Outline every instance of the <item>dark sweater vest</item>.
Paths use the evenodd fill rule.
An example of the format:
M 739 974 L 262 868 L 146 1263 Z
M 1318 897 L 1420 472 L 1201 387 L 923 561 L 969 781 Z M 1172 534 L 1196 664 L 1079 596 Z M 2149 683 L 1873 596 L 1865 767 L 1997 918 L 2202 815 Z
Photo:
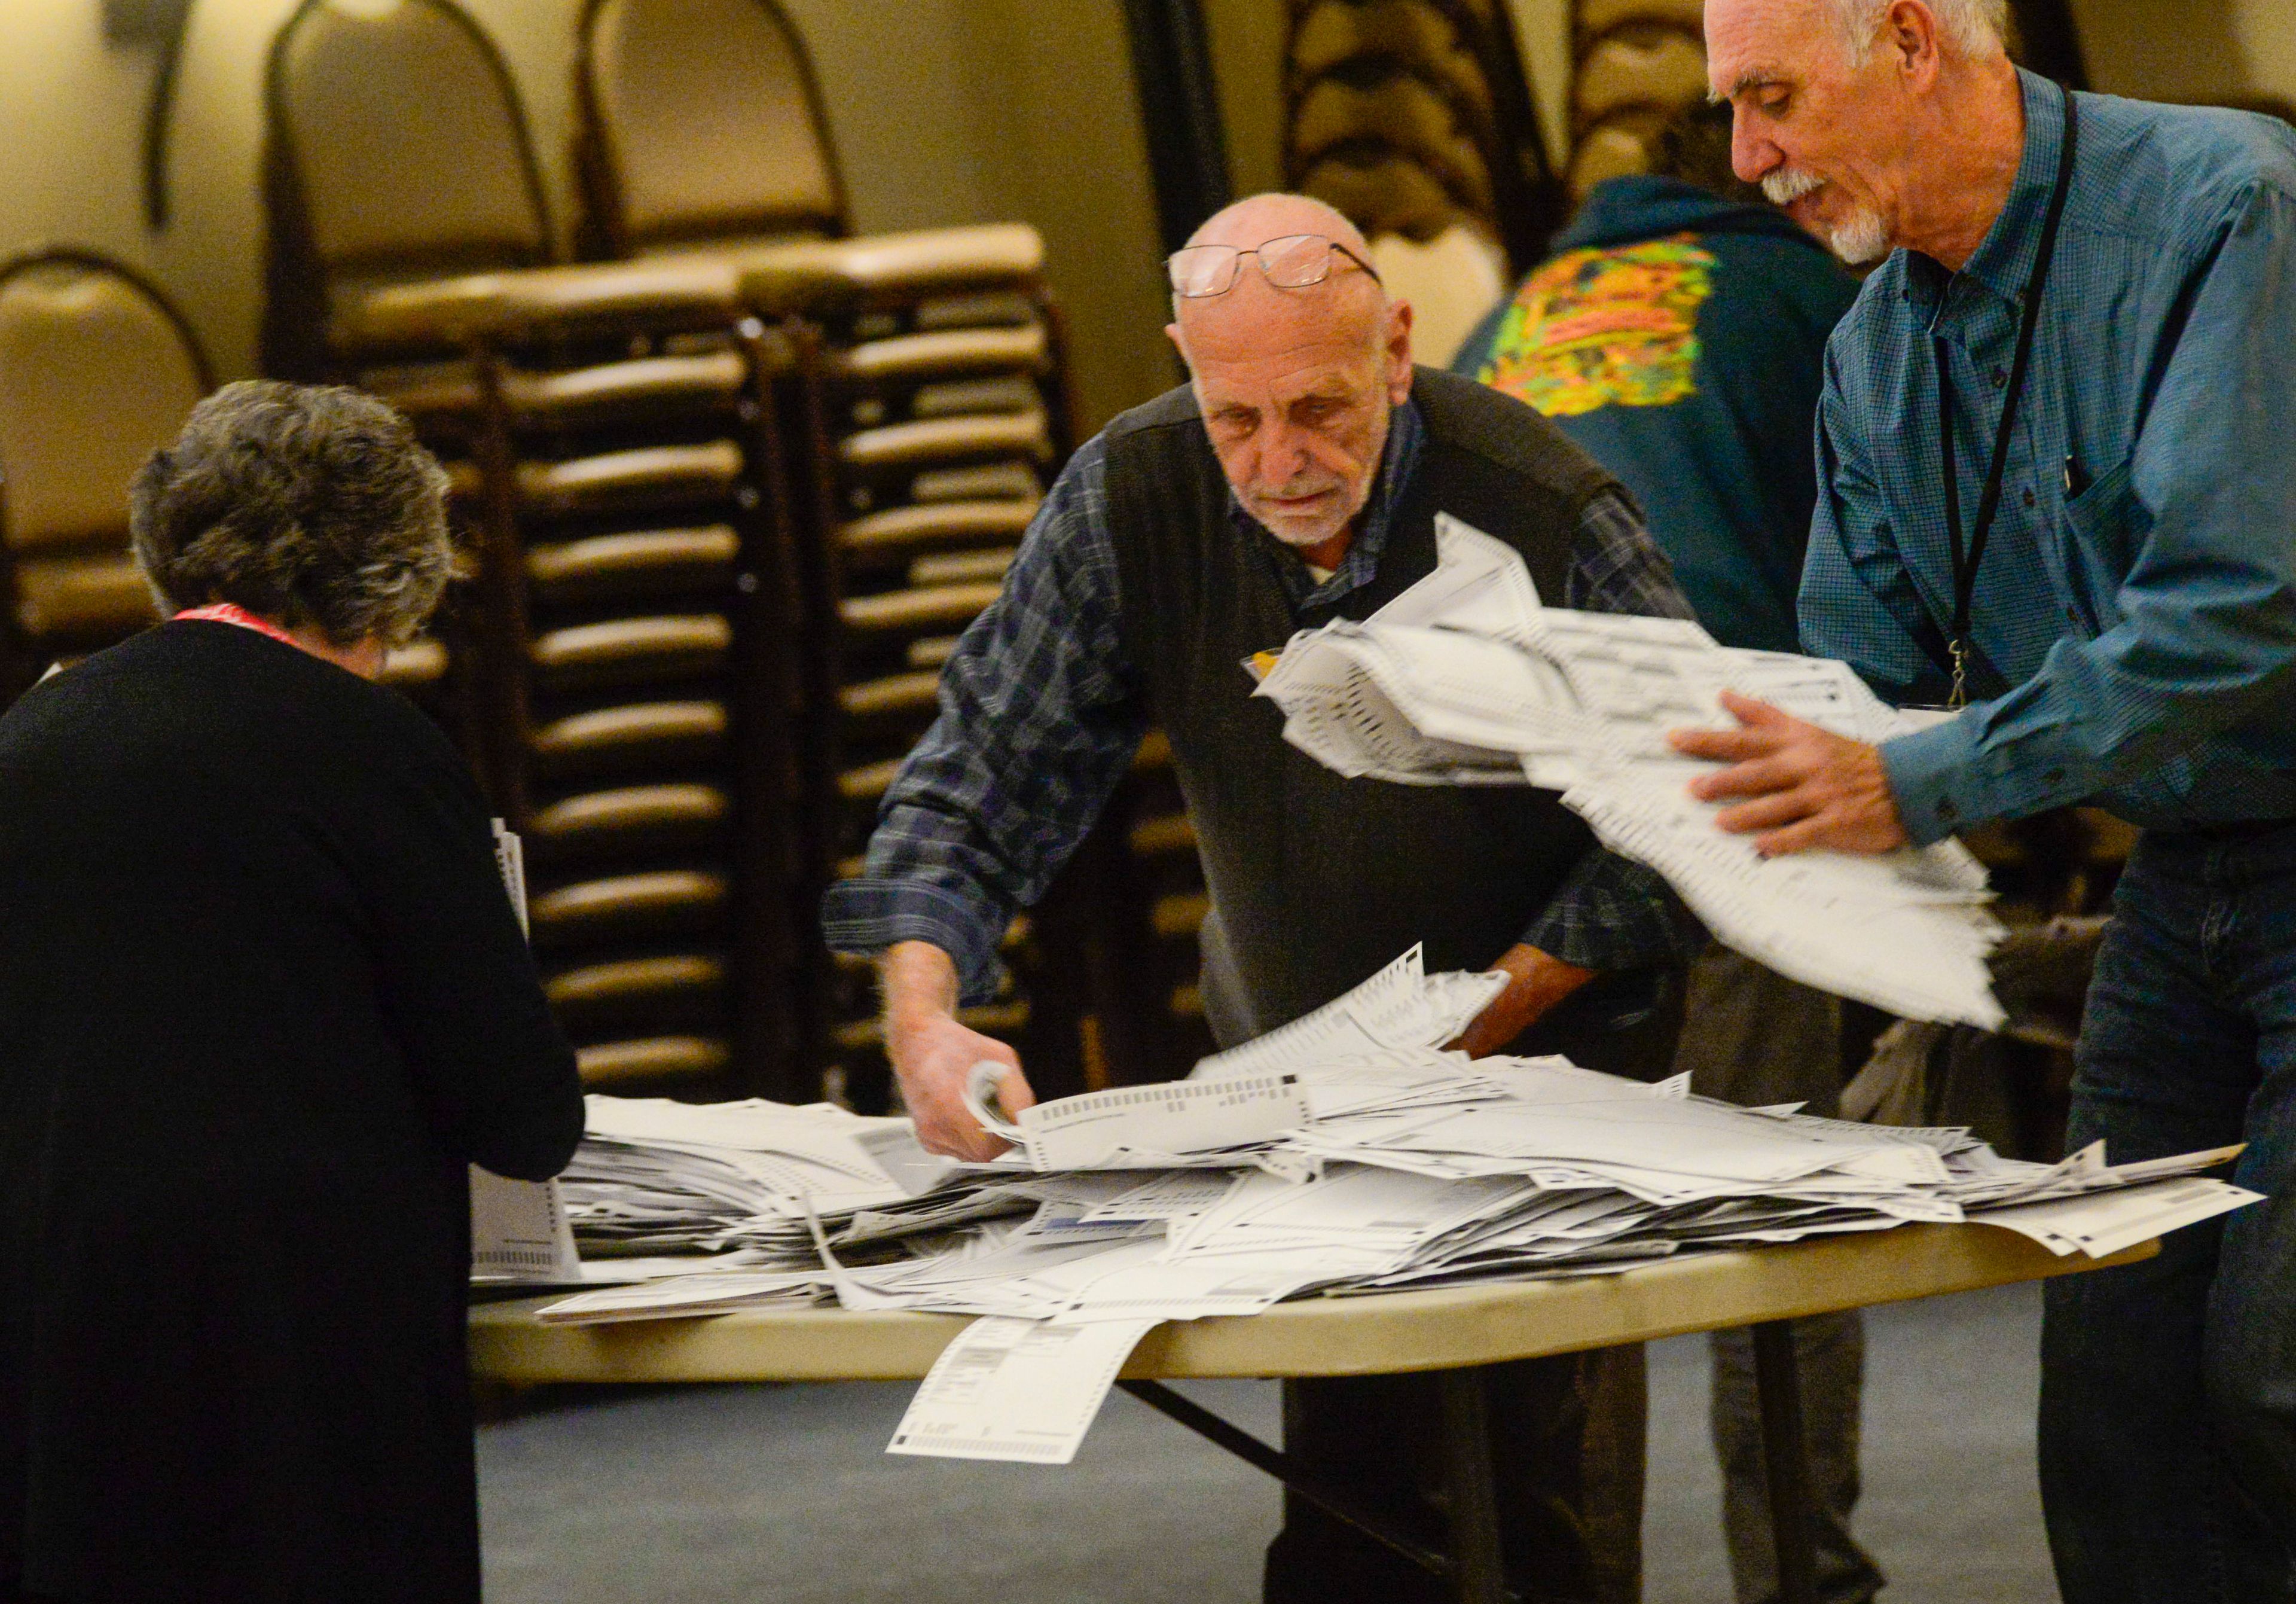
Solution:
M 1107 482 L 1126 648 L 1145 678 L 1154 716 L 1169 733 L 1177 777 L 1196 827 L 1213 910 L 1203 933 L 1205 1006 L 1215 1035 L 1225 1046 L 1251 1038 L 1322 1006 L 1419 942 L 1431 971 L 1484 968 L 1519 941 L 1593 839 L 1553 794 L 1523 787 L 1417 786 L 1341 777 L 1283 742 L 1279 709 L 1252 695 L 1242 660 L 1334 618 L 1363 620 L 1435 568 L 1434 515 L 1447 512 L 1521 551 L 1543 600 L 1562 604 L 1574 531 L 1588 499 L 1615 481 L 1530 407 L 1468 380 L 1421 367 L 1413 390 L 1426 431 L 1418 465 L 1392 518 L 1374 579 L 1330 606 L 1293 609 L 1268 536 L 1241 533 L 1230 517 L 1229 490 L 1187 387 L 1121 415 L 1107 429 Z

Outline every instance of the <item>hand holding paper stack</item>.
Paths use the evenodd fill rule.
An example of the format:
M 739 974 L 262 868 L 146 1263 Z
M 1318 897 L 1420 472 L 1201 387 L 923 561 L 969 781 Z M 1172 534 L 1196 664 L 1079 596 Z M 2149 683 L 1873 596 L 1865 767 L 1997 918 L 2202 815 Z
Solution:
M 1570 611 L 1542 605 L 1519 555 L 1501 543 L 1448 517 L 1439 519 L 1437 571 L 1364 622 L 1339 621 L 1294 637 L 1257 690 L 1284 711 L 1286 740 L 1341 774 L 1406 784 L 1526 784 L 1557 790 L 1608 848 L 1657 870 L 1720 941 L 1793 979 L 1914 1018 L 1998 1027 L 2004 1016 L 1991 992 L 1984 959 L 2002 930 L 1988 912 L 1983 868 L 1955 842 L 1868 859 L 1821 851 L 1765 860 L 1746 836 L 1725 835 L 1713 822 L 1719 807 L 1691 799 L 1686 785 L 1711 765 L 1675 755 L 1664 739 L 1670 728 L 1728 723 L 1718 693 L 1732 688 L 1851 739 L 1877 744 L 1921 722 L 1884 706 L 1843 662 L 1719 646 L 1693 622 Z

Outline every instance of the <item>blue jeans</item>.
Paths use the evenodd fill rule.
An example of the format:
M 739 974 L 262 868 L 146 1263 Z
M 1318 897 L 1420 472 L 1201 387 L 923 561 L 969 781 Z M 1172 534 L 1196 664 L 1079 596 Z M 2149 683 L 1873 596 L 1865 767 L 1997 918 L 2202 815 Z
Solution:
M 2068 1150 L 2103 1138 L 2112 1163 L 2247 1142 L 2231 1177 L 2269 1200 L 2169 1237 L 2155 1260 L 2049 1283 L 2043 1341 L 2039 1472 L 2052 1549 L 2065 1604 L 2284 1604 L 2292 1598 L 2292 1554 L 2296 1549 L 2296 825 L 2241 837 L 2146 834 L 2122 878 L 2096 969 L 2077 1057 Z

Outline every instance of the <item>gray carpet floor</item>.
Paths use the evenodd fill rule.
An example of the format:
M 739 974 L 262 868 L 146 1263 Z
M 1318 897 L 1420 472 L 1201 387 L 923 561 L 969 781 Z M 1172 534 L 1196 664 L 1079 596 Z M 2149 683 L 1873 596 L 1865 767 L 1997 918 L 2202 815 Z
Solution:
M 489 1604 L 1246 1604 L 1257 1597 L 1259 1556 L 1279 1519 L 1274 1484 L 1121 1394 L 1113 1394 L 1073 1467 L 1054 1469 L 886 1457 L 882 1450 L 912 1389 L 910 1383 L 551 1393 L 526 1413 L 481 1429 L 480 1450 Z M 1890 1604 L 2043 1604 L 2054 1600 L 2032 1472 L 2038 1292 L 2026 1287 L 1883 1309 L 1870 1314 L 1866 1472 L 1858 1534 L 1890 1575 Z M 1704 1338 L 1652 1345 L 1651 1477 L 1646 1536 L 1647 1604 L 1726 1604 L 1731 1599 L 1718 1527 L 1718 1482 L 1706 1436 L 1707 1381 Z M 1188 1383 L 1191 1394 L 1267 1438 L 1277 1430 L 1273 1383 Z

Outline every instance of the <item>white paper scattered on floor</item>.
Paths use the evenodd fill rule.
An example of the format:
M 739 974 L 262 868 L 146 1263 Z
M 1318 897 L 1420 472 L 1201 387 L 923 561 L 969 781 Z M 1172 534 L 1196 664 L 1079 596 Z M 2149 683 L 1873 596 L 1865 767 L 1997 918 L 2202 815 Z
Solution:
M 1418 785 L 1527 783 L 1558 791 L 1609 849 L 1657 869 L 1718 940 L 1794 979 L 1911 1017 L 1998 1027 L 2002 1020 L 1984 961 L 2002 930 L 1988 912 L 1983 868 L 1956 842 L 1868 858 L 1821 851 L 1765 860 L 1747 836 L 1725 835 L 1713 822 L 1721 808 L 1690 798 L 1687 783 L 1711 766 L 1676 755 L 1664 738 L 1675 728 L 1730 726 L 1718 695 L 1732 688 L 1853 739 L 1876 744 L 1924 721 L 1886 707 L 1841 662 L 1722 647 L 1693 622 L 1570 611 L 1541 605 L 1520 557 L 1505 545 L 1448 517 L 1439 519 L 1437 572 L 1365 621 L 1339 621 L 1295 636 L 1257 689 L 1284 711 L 1286 739 L 1341 774 Z
M 974 1321 L 945 1349 L 921 1386 L 889 1444 L 889 1453 L 1061 1465 L 1070 1462 L 1128 1356 L 1156 1320 L 1114 1320 L 1086 1325 L 1055 1326 L 1032 1320 L 991 1317 Z

